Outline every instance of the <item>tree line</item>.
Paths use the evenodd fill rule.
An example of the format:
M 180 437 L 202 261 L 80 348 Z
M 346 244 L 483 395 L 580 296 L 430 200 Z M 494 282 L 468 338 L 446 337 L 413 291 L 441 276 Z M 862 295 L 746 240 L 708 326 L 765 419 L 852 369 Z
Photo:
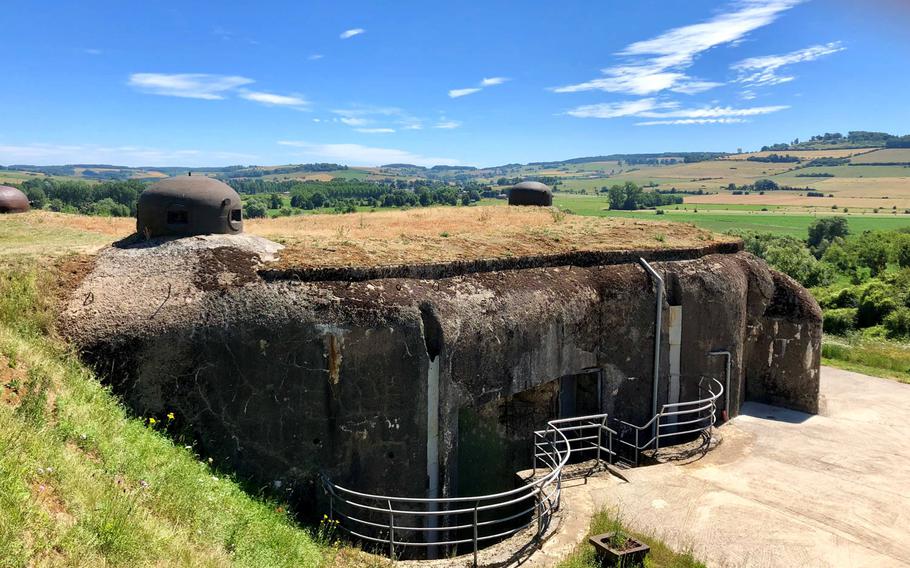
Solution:
M 826 217 L 815 221 L 808 229 L 806 239 L 751 232 L 730 231 L 744 239 L 746 250 L 766 260 L 770 265 L 809 287 L 823 309 L 825 332 L 839 334 L 858 334 L 868 338 L 910 339 L 910 228 L 891 231 L 867 231 L 853 235 L 846 217 Z
M 95 184 L 76 180 L 62 180 L 50 178 L 28 179 L 20 184 L 20 188 L 27 196 L 33 207 L 61 212 L 103 216 L 127 217 L 136 215 L 136 206 L 139 195 L 147 186 L 139 180 L 115 181 L 107 181 Z

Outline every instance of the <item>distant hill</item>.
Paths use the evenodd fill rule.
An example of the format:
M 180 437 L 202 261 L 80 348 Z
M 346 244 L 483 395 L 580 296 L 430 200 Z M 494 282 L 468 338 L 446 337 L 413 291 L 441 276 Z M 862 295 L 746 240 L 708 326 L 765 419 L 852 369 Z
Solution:
M 869 131 L 849 131 L 846 136 L 839 132 L 826 133 L 813 136 L 808 140 L 800 141 L 798 138 L 789 143 L 779 143 L 761 147 L 761 151 L 806 150 L 843 148 L 841 149 L 866 148 L 910 148 L 910 135 L 899 136 L 883 132 Z

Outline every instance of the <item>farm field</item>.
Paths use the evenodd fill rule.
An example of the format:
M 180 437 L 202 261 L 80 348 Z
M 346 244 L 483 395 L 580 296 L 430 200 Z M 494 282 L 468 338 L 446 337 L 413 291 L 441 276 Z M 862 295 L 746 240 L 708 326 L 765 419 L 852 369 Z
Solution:
M 910 163 L 910 148 L 894 148 L 890 149 L 882 149 L 867 153 L 856 157 L 851 160 L 852 163 L 862 164 L 873 163 Z
M 751 157 L 767 157 L 772 154 L 792 156 L 807 160 L 825 157 L 840 158 L 855 156 L 875 151 L 875 148 L 832 148 L 834 149 L 806 150 L 785 150 L 771 151 L 751 152 L 726 156 L 721 160 L 738 161 L 744 161 Z
M 815 210 L 778 206 L 766 207 L 760 204 L 745 204 L 729 205 L 724 203 L 696 204 L 685 203 L 684 205 L 663 207 L 664 214 L 658 216 L 654 210 L 630 211 L 609 211 L 606 197 L 592 196 L 560 195 L 554 196 L 554 205 L 580 215 L 586 215 L 684 222 L 717 232 L 723 232 L 735 229 L 759 231 L 804 238 L 809 225 L 820 216 L 843 215 L 843 212 L 821 209 Z M 891 230 L 901 228 L 910 228 L 910 215 L 884 213 L 874 214 L 870 213 L 848 212 L 845 216 L 849 219 L 851 230 L 858 233 L 867 230 Z M 692 198 L 716 197 L 712 196 L 696 196 Z M 762 207 L 770 210 L 761 211 Z

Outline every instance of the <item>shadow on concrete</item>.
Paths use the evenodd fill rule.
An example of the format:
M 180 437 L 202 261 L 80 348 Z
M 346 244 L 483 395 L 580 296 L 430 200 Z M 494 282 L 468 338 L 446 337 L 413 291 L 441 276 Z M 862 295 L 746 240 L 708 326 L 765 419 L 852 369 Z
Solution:
M 740 415 L 744 415 L 763 420 L 771 420 L 793 424 L 803 424 L 814 415 L 802 412 L 755 402 L 745 402 L 741 408 Z

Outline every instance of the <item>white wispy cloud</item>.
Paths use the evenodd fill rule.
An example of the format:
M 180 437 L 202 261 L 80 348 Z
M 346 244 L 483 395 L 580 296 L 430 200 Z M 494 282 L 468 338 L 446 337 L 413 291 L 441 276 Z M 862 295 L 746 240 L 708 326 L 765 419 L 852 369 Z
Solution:
M 510 80 L 509 78 L 496 76 L 498 77 L 483 78 L 480 82 L 478 87 L 473 87 L 448 90 L 448 96 L 451 98 L 457 98 L 476 93 L 482 91 L 484 88 L 492 86 L 500 85 Z
M 357 131 L 369 133 L 384 133 L 395 132 L 399 129 L 404 130 L 422 130 L 426 121 L 398 107 L 386 107 L 366 105 L 355 105 L 350 107 L 334 109 L 332 113 L 338 116 L 335 120 L 351 127 L 356 127 Z
M 581 118 L 595 118 L 608 119 L 624 117 L 653 118 L 658 120 L 637 123 L 637 125 L 676 124 L 699 124 L 743 122 L 743 118 L 774 113 L 791 108 L 786 105 L 778 105 L 738 108 L 726 106 L 712 106 L 689 108 L 679 108 L 679 104 L 671 101 L 660 101 L 654 97 L 629 101 L 585 105 L 569 110 L 567 114 Z
M 480 88 L 464 88 L 460 89 L 453 89 L 448 91 L 448 96 L 451 98 L 456 98 L 461 97 L 479 92 L 483 89 Z
M 731 69 L 738 72 L 737 82 L 750 86 L 771 86 L 792 81 L 795 77 L 788 75 L 778 75 L 778 71 L 783 67 L 799 63 L 808 62 L 845 50 L 840 41 L 817 45 L 785 54 L 754 57 L 746 59 L 732 65 Z
M 261 160 L 257 156 L 244 153 L 226 151 L 199 149 L 174 149 L 127 145 L 67 144 L 33 143 L 18 145 L 0 145 L 0 154 L 7 163 L 26 163 L 36 165 L 46 165 L 72 163 L 106 163 L 125 166 L 161 166 L 165 165 L 202 166 L 209 166 L 227 163 L 254 163 Z
M 482 79 L 481 84 L 483 87 L 492 86 L 498 85 L 507 82 L 510 78 L 502 77 L 494 77 L 490 78 L 486 78 Z
M 645 121 L 636 123 L 637 126 L 672 125 L 685 125 L 718 124 L 724 124 L 743 123 L 748 121 L 746 119 L 738 118 L 709 118 L 705 119 L 687 119 L 661 120 Z
M 324 56 L 325 55 L 316 53 L 317 54 L 312 54 L 307 57 L 308 60 L 312 61 L 319 60 L 324 58 Z
M 318 144 L 301 141 L 279 141 L 278 144 L 299 149 L 299 158 L 304 160 L 329 161 L 350 165 L 375 166 L 392 163 L 408 163 L 424 166 L 429 166 L 441 164 L 458 165 L 463 162 L 452 158 L 426 156 L 405 150 L 389 148 L 373 147 L 357 144 Z
M 349 126 L 363 126 L 368 124 L 371 122 L 369 119 L 357 117 L 343 117 L 338 120 L 343 123 Z
M 255 82 L 247 77 L 206 74 L 171 74 L 149 73 L 136 73 L 129 76 L 128 85 L 148 94 L 212 100 L 223 99 L 225 93 Z
M 776 105 L 772 106 L 766 106 L 745 108 L 717 107 L 719 106 L 671 110 L 660 112 L 648 111 L 640 112 L 636 116 L 655 118 L 708 118 L 731 117 L 740 117 L 762 115 L 778 112 L 790 108 L 788 105 Z
M 240 93 L 240 97 L 248 100 L 271 106 L 287 106 L 302 109 L 306 108 L 310 104 L 307 100 L 298 96 L 280 95 L 271 93 L 261 92 L 245 91 Z
M 360 28 L 354 28 L 346 30 L 339 35 L 340 39 L 347 39 L 363 34 L 367 30 Z
M 664 108 L 671 108 L 677 105 L 673 103 L 666 103 L 660 102 L 655 98 L 647 98 L 643 99 L 618 102 L 583 105 L 575 108 L 567 112 L 569 115 L 581 118 L 615 118 L 629 116 L 639 116 L 644 112 Z
M 93 55 L 101 55 L 105 52 L 101 49 L 93 48 L 86 48 L 82 50 L 84 54 Z
M 698 56 L 711 48 L 740 41 L 750 32 L 771 23 L 783 12 L 798 4 L 803 0 L 741 0 L 730 5 L 730 9 L 704 22 L 675 28 L 653 38 L 632 43 L 617 54 L 627 59 L 626 63 L 601 69 L 603 76 L 581 83 L 552 88 L 554 92 L 565 93 L 595 90 L 640 95 L 646 95 L 667 91 L 688 94 L 699 93 L 717 87 L 722 83 L 692 78 L 685 72 L 695 61 Z
M 453 129 L 457 128 L 461 126 L 461 122 L 452 120 L 446 120 L 444 119 L 434 124 L 434 128 L 441 129 Z

